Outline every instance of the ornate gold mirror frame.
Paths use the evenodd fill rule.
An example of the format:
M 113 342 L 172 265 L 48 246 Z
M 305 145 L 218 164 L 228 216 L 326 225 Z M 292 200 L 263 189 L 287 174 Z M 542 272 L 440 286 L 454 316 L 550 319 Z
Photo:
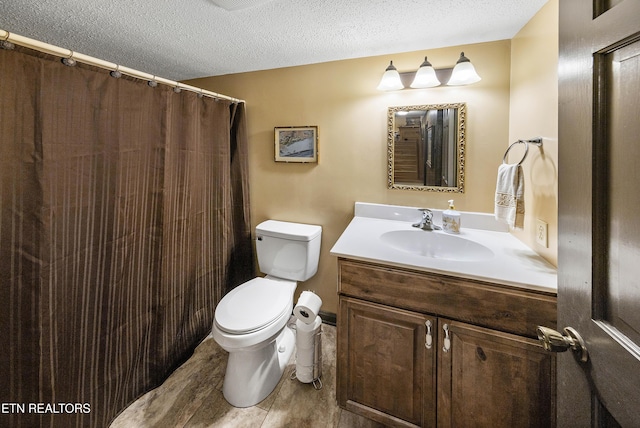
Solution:
M 466 110 L 466 103 L 450 103 L 443 104 L 388 107 L 387 120 L 388 188 L 396 189 L 441 192 L 464 193 Z

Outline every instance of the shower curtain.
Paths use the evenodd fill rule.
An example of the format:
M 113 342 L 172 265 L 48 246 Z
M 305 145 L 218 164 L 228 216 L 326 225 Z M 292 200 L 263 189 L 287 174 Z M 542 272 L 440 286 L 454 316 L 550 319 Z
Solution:
M 80 64 L 72 68 L 62 64 L 59 58 L 18 47 L 14 50 L 0 50 L 0 327 L 0 426 L 23 427 L 107 426 L 115 416 L 142 393 L 160 384 L 211 330 L 215 307 L 227 290 L 253 276 L 247 180 L 247 146 L 244 104 L 204 97 L 185 91 L 178 93 L 165 86 L 152 87 L 137 79 L 111 77 L 108 71 Z

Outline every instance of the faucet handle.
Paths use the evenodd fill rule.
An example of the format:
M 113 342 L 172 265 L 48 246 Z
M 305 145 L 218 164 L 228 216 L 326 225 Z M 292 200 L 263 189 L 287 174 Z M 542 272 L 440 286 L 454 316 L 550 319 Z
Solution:
M 424 230 L 433 230 L 432 220 L 433 216 L 433 212 L 430 209 L 426 208 L 420 208 L 422 209 L 417 209 L 422 212 L 422 217 L 421 221 L 412 225 L 414 227 L 420 228 Z
M 424 208 L 417 209 L 422 212 L 422 218 L 425 219 L 431 219 L 433 215 L 432 209 Z

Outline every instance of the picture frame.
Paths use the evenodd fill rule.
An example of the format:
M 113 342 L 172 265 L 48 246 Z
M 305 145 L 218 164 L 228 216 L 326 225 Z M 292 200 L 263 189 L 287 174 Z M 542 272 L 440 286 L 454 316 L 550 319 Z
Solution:
M 317 163 L 318 159 L 318 126 L 291 126 L 289 127 L 275 127 L 274 137 L 275 147 L 275 162 Z

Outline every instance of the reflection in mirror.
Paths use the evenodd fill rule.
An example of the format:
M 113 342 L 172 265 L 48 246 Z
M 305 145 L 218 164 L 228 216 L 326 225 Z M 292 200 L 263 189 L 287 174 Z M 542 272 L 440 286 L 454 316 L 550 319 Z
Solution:
M 464 189 L 464 160 L 466 105 L 462 103 L 447 104 L 392 107 L 388 108 L 388 187 L 395 189 L 419 190 L 462 193 Z

